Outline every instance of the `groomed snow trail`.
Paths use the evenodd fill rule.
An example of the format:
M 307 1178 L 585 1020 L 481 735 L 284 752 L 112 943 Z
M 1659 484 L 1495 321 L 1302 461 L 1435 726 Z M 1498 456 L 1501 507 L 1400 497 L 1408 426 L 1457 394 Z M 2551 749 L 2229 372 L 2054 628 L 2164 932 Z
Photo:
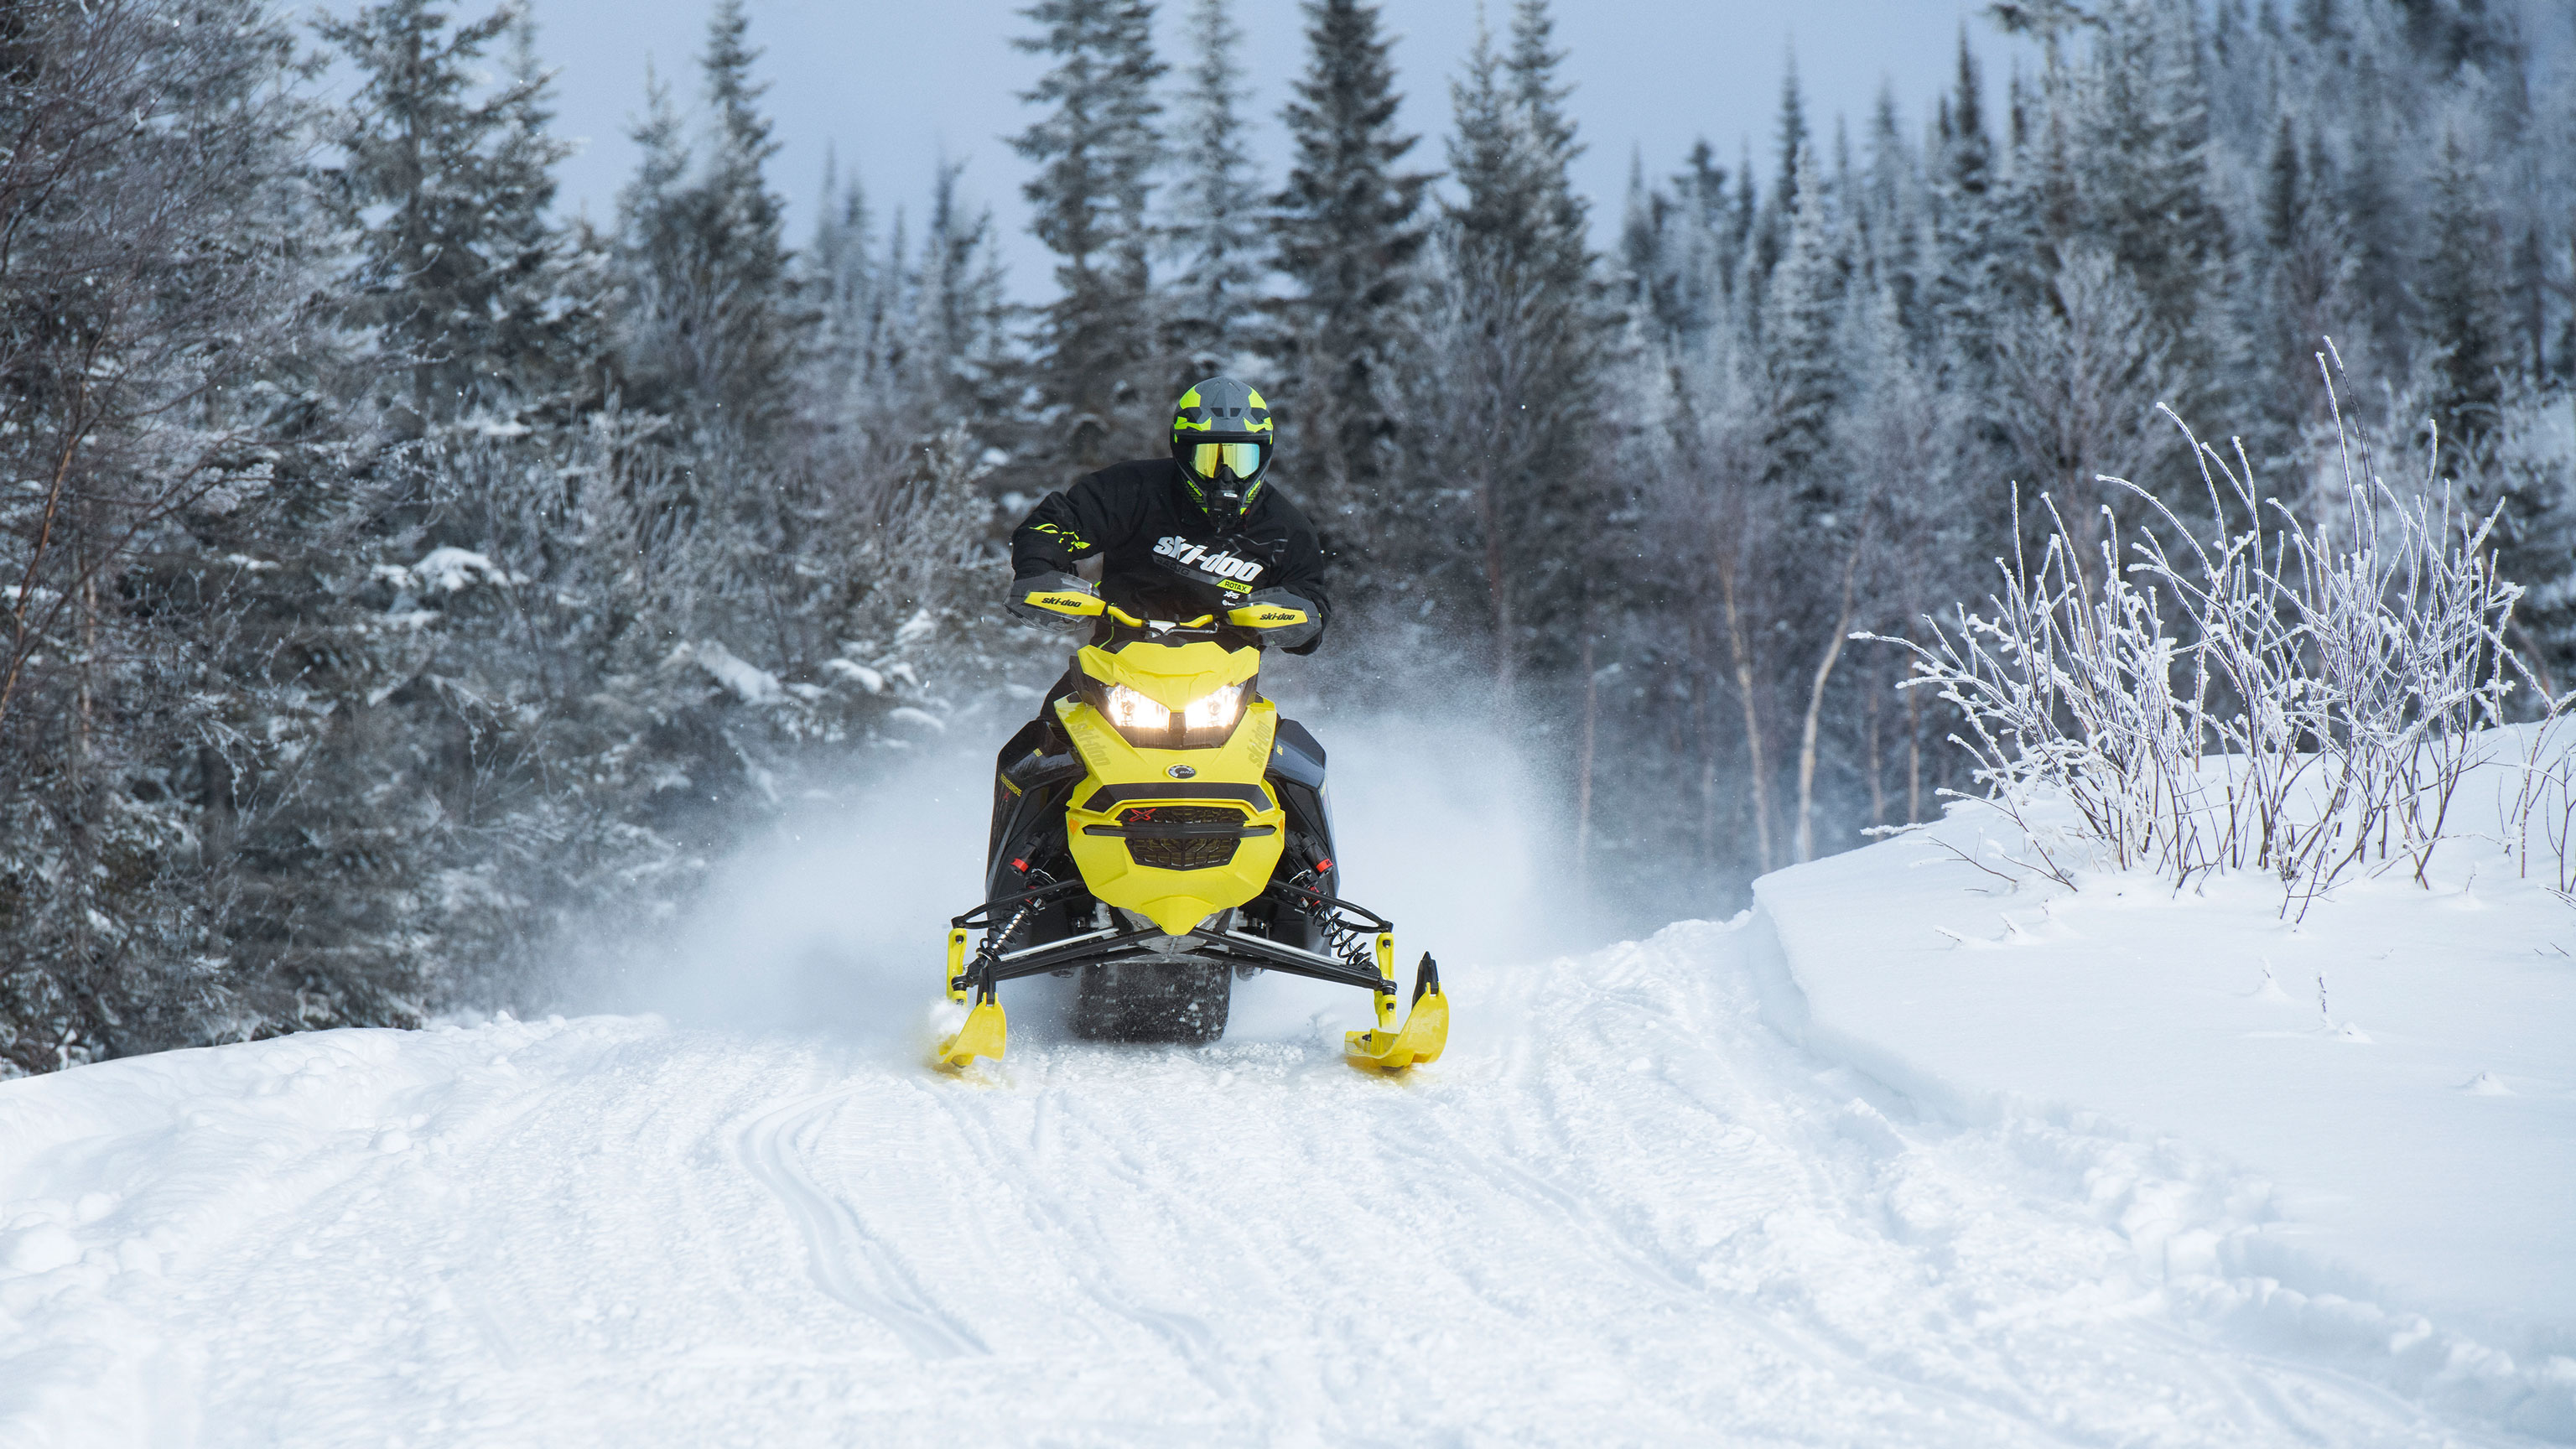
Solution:
M 1363 1077 L 1338 1061 L 1325 1031 L 1190 1050 L 1067 1043 L 1016 1004 L 1013 1056 L 961 1079 L 925 1071 L 909 1049 L 809 1036 L 684 1031 L 643 1017 L 412 1032 L 341 1032 L 129 1061 L 0 1086 L 0 1446 L 1013 1444 L 2459 1445 L 2521 1442 L 2435 1420 L 2406 1402 L 2192 1320 L 2081 1184 L 2085 1144 L 1909 1121 L 1901 1102 L 1794 1049 L 1762 1023 L 1762 997 L 1785 986 L 1760 919 L 1684 926 L 1585 958 L 1507 969 L 1448 963 L 1460 1016 L 1449 1057 L 1407 1081 Z

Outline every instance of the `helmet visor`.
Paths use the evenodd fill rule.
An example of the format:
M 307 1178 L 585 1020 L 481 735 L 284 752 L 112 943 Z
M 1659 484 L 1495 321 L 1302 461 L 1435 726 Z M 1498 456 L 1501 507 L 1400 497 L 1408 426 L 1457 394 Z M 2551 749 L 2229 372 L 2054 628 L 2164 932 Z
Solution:
M 1185 450 L 1183 461 L 1192 474 L 1203 482 L 1218 482 L 1220 465 L 1227 468 L 1238 481 L 1249 481 L 1259 475 L 1267 445 L 1253 442 L 1197 443 Z

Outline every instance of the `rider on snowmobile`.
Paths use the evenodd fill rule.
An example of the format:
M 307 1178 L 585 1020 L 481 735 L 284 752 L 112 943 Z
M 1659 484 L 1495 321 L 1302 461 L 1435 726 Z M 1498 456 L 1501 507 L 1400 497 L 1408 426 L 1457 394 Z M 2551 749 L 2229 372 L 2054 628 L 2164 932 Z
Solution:
M 1222 375 L 1196 384 L 1178 399 L 1171 424 L 1171 457 L 1115 463 L 1043 498 L 1013 535 L 1014 580 L 1007 606 L 1015 615 L 1052 628 L 1107 630 L 1107 619 L 1072 618 L 1029 601 L 1034 594 L 1096 591 L 1074 573 L 1079 560 L 1102 558 L 1101 597 L 1139 617 L 1181 620 L 1252 605 L 1276 605 L 1303 613 L 1306 622 L 1265 631 L 1261 642 L 1300 655 L 1313 653 L 1330 613 L 1322 577 L 1324 560 L 1316 532 L 1298 508 L 1265 479 L 1276 446 L 1271 411 L 1260 392 Z M 1069 693 L 1076 679 L 1070 674 L 1055 694 Z
M 1041 972 L 1079 977 L 1070 1023 L 1078 1037 L 1207 1042 L 1223 1033 L 1234 978 L 1269 969 L 1371 991 L 1376 1027 L 1344 1033 L 1344 1055 L 1358 1066 L 1395 1072 L 1439 1058 L 1449 1015 L 1434 959 L 1423 954 L 1410 1009 L 1400 1021 L 1392 923 L 1340 897 L 1321 744 L 1258 690 L 1262 645 L 1312 653 L 1326 624 L 1322 551 L 1311 523 L 1265 479 L 1275 443 L 1274 419 L 1259 392 L 1224 376 L 1191 387 L 1174 406 L 1170 458 L 1117 463 L 1044 498 L 1015 533 L 1011 612 L 1049 627 L 1093 627 L 1091 640 L 1042 708 L 997 754 L 983 903 L 950 920 L 944 989 L 963 1014 L 934 1054 L 946 1068 L 1003 1056 L 1008 1031 L 997 987 Z M 1073 571 L 1091 557 L 1102 561 L 1097 593 Z

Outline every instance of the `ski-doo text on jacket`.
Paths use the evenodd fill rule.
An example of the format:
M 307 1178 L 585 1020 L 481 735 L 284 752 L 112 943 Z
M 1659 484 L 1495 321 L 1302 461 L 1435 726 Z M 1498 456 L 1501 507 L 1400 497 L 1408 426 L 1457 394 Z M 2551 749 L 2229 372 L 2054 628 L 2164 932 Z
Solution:
M 1322 579 L 1324 561 L 1316 530 L 1274 486 L 1259 489 L 1238 527 L 1219 533 L 1185 490 L 1179 464 L 1168 457 L 1120 463 L 1085 476 L 1067 490 L 1048 494 L 1013 534 L 1014 577 L 1073 572 L 1079 560 L 1103 558 L 1102 597 L 1146 618 L 1187 619 L 1228 610 L 1259 590 L 1283 588 L 1314 604 L 1319 616 L 1330 617 Z M 1320 635 L 1286 652 L 1309 655 L 1320 642 Z

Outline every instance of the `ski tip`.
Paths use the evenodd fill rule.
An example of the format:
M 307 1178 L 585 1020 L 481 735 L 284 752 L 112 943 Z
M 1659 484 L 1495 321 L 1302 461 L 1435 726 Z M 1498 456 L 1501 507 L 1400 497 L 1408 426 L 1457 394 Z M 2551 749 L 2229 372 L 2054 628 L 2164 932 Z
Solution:
M 999 1000 L 986 1000 L 974 1006 L 957 1032 L 943 1041 L 934 1054 L 935 1064 L 944 1070 L 959 1071 L 970 1065 L 978 1056 L 999 1060 L 1004 1056 L 1007 1042 L 1007 1021 Z
M 1391 1074 L 1436 1061 L 1445 1049 L 1449 1020 L 1447 999 L 1438 991 L 1436 977 L 1424 987 L 1418 988 L 1413 1007 L 1399 1031 L 1375 1030 L 1346 1032 L 1345 1057 L 1354 1067 Z

